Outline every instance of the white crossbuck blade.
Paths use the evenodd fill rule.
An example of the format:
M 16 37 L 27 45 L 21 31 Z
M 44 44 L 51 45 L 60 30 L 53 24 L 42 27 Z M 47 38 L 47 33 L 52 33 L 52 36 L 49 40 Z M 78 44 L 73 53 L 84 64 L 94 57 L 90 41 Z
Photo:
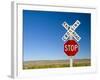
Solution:
M 62 25 L 67 31 L 62 38 L 63 41 L 67 41 L 70 36 L 74 37 L 77 41 L 80 41 L 81 37 L 75 32 L 75 29 L 80 25 L 80 21 L 79 20 L 75 20 L 77 21 L 71 26 L 70 26 L 65 22 L 64 21 Z

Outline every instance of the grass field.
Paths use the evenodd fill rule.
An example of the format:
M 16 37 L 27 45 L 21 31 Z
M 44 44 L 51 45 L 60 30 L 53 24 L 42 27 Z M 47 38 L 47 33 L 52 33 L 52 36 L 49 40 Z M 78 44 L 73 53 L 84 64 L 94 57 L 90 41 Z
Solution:
M 38 61 L 24 61 L 23 64 L 23 69 L 36 69 L 49 68 L 58 68 L 69 67 L 69 60 L 40 60 Z M 91 66 L 91 60 L 89 59 L 74 59 L 73 66 L 76 67 L 89 66 Z

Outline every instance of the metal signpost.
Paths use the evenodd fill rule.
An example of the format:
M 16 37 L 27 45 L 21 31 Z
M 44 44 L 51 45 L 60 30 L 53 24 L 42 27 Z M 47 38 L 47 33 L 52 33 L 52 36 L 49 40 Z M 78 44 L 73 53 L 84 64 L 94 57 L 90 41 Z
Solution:
M 64 36 L 62 37 L 62 39 L 65 43 L 64 43 L 64 51 L 70 57 L 70 67 L 72 67 L 73 66 L 73 56 L 75 56 L 75 55 L 78 51 L 79 50 L 79 46 L 78 43 L 77 43 L 78 41 L 80 41 L 81 37 L 75 31 L 76 28 L 78 28 L 79 25 L 80 25 L 80 21 L 79 20 L 76 20 L 76 22 L 73 25 L 68 25 L 68 23 L 67 22 L 63 22 L 62 26 L 68 31 L 65 33 Z M 73 38 L 75 38 L 73 39 Z M 76 39 L 74 40 L 74 39 Z M 77 40 L 75 41 L 75 40 Z M 77 41 L 77 42 L 76 41 Z

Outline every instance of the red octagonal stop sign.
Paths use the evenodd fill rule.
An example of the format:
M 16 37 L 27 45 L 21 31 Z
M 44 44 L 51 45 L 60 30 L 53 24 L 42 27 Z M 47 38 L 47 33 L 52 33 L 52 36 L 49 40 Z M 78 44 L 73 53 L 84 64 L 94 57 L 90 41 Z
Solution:
M 69 56 L 75 56 L 75 55 L 78 51 L 79 50 L 79 46 L 77 42 L 74 40 L 69 40 L 65 43 L 64 44 L 64 52 Z

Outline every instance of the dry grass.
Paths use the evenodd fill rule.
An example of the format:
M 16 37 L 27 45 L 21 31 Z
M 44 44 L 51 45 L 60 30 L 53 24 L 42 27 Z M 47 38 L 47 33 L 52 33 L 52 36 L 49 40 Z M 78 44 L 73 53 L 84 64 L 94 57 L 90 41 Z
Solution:
M 25 61 L 23 64 L 23 69 L 35 69 L 48 68 L 58 68 L 69 67 L 69 60 L 41 60 L 39 61 Z M 74 59 L 73 66 L 76 67 L 89 66 L 91 65 L 91 63 L 90 59 L 76 59 L 75 61 Z

